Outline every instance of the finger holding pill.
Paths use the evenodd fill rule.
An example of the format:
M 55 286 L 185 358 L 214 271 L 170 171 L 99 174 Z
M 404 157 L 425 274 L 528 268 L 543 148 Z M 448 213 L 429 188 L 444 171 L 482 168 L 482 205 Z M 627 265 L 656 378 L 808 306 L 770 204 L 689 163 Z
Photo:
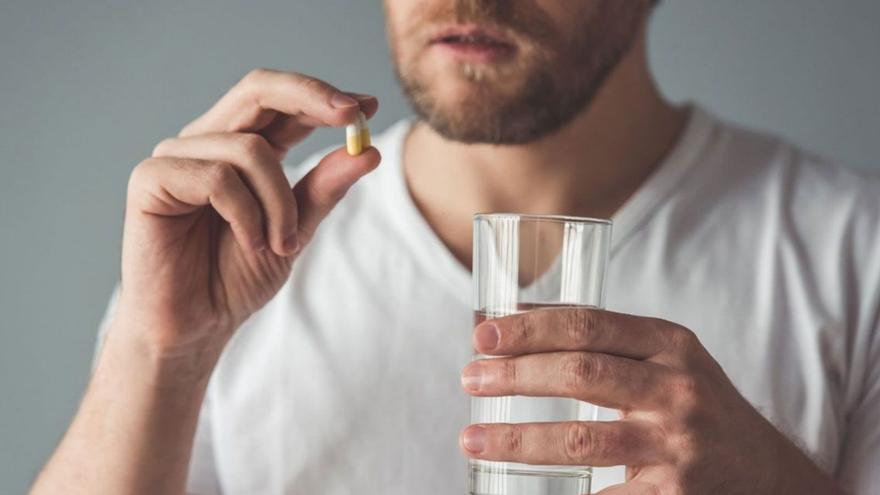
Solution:
M 360 154 L 371 146 L 371 138 L 369 129 L 366 118 L 363 112 L 359 112 L 356 121 L 346 126 L 346 146 L 348 154 L 352 156 L 356 156 Z
M 279 159 L 283 159 L 291 147 L 299 143 L 316 128 L 342 126 L 352 121 L 359 110 L 369 117 L 376 113 L 379 104 L 375 96 L 359 93 L 343 91 L 324 81 L 304 74 L 284 72 L 267 69 L 257 69 L 248 73 L 213 106 L 207 112 L 185 126 L 179 133 L 179 137 L 226 132 L 258 133 L 268 140 L 277 151 Z

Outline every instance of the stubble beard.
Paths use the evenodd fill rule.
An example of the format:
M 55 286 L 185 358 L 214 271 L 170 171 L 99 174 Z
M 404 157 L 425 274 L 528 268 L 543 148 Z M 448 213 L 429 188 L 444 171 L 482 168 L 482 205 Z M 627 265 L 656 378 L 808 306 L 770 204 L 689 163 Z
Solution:
M 586 110 L 614 69 L 632 46 L 636 36 L 620 36 L 623 30 L 610 40 L 593 29 L 584 29 L 580 35 L 566 43 L 557 39 L 526 43 L 527 47 L 512 60 L 498 65 L 458 63 L 455 84 L 462 86 L 455 100 L 440 98 L 437 78 L 427 77 L 416 59 L 401 62 L 395 55 L 395 70 L 404 93 L 416 115 L 444 138 L 459 142 L 504 145 L 526 144 L 540 139 L 561 129 Z

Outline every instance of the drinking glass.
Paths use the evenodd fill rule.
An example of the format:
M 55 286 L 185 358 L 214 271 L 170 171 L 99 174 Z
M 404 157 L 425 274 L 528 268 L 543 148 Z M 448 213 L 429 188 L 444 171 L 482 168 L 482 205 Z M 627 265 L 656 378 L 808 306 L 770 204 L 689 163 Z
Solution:
M 473 227 L 473 271 L 475 324 L 485 320 L 544 308 L 573 307 L 603 308 L 604 302 L 604 285 L 611 235 L 611 221 L 562 216 L 499 213 L 475 215 Z M 470 460 L 469 465 L 469 494 L 474 495 L 582 495 L 590 492 L 592 469 L 588 466 L 544 466 L 477 460 Z M 476 397 L 471 400 L 471 423 L 521 423 L 596 420 L 598 408 L 585 402 L 566 398 L 508 396 L 504 397 Z

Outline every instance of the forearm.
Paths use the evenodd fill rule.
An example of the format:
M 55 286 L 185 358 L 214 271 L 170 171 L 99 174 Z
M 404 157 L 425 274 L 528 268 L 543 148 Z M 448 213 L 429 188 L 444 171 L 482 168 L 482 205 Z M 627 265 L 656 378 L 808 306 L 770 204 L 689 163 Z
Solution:
M 192 373 L 192 368 L 181 369 L 181 363 L 162 357 L 128 336 L 127 329 L 114 327 L 110 331 L 99 361 L 78 412 L 64 438 L 35 483 L 31 493 L 35 495 L 63 493 L 76 494 L 138 494 L 149 493 L 180 494 L 184 492 L 190 454 L 200 407 L 215 356 L 199 360 L 206 372 Z

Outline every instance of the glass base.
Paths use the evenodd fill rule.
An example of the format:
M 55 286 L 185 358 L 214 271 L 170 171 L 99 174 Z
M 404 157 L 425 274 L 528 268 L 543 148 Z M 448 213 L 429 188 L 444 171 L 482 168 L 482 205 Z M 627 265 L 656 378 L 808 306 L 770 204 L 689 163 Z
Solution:
M 590 468 L 529 466 L 519 464 L 481 461 L 471 461 L 469 468 L 469 495 L 585 495 L 590 493 L 591 487 L 591 472 Z

